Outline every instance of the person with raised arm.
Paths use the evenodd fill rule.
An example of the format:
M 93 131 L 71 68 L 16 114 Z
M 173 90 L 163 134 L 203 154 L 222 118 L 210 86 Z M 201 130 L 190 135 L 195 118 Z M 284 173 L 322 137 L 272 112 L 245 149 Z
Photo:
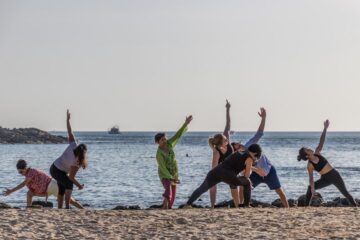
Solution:
M 45 173 L 39 170 L 29 167 L 28 166 L 26 160 L 21 159 L 17 162 L 16 166 L 18 173 L 24 176 L 25 180 L 17 186 L 11 189 L 6 188 L 3 195 L 7 196 L 14 192 L 19 190 L 26 186 L 28 188 L 27 197 L 27 207 L 32 207 L 32 199 L 34 196 L 41 197 L 45 197 L 46 202 L 49 196 L 53 195 L 51 196 L 58 197 L 58 186 L 56 181 Z M 83 209 L 83 206 L 78 202 L 75 199 L 71 198 L 70 201 L 71 204 L 80 209 Z
M 348 191 L 342 178 L 339 173 L 327 160 L 321 153 L 325 142 L 327 130 L 330 123 L 328 119 L 324 123 L 324 128 L 320 138 L 320 142 L 315 151 L 307 147 L 303 147 L 299 150 L 298 161 L 305 160 L 303 161 L 308 161 L 307 167 L 309 178 L 309 184 L 308 189 L 306 195 L 306 206 L 310 205 L 312 197 L 314 196 L 316 189 L 320 189 L 326 187 L 330 185 L 334 185 L 346 198 L 353 207 L 358 205 L 352 196 Z M 313 173 L 315 169 L 321 176 L 320 179 L 315 182 L 314 181 Z
M 281 185 L 275 168 L 264 153 L 256 164 L 252 169 L 252 174 L 251 172 L 250 178 L 253 188 L 255 188 L 261 183 L 265 183 L 270 190 L 274 190 L 278 195 L 284 207 L 287 208 L 289 207 L 288 201 L 285 193 Z M 246 149 L 251 145 L 259 142 L 259 141 L 264 134 L 265 125 L 266 121 L 266 111 L 263 107 L 258 114 L 262 118 L 258 129 L 255 135 L 251 139 L 247 141 L 243 147 Z M 240 185 L 239 194 L 239 200 L 241 204 L 243 201 L 243 189 Z M 241 144 L 237 143 L 233 143 L 235 150 L 243 150 Z
M 239 207 L 250 207 L 251 191 L 251 181 L 249 180 L 251 169 L 254 163 L 256 163 L 257 159 L 261 157 L 261 147 L 257 144 L 252 144 L 247 151 L 243 152 L 235 152 L 229 156 L 220 164 L 208 172 L 207 176 L 201 185 L 194 191 L 184 207 L 185 208 L 191 207 L 192 203 L 197 199 L 204 193 L 217 184 L 223 182 L 230 185 L 239 186 L 244 186 L 244 204 Z M 244 170 L 244 176 L 238 176 L 238 174 Z
M 163 205 L 163 209 L 171 209 L 174 203 L 176 196 L 176 185 L 180 183 L 179 179 L 178 166 L 177 160 L 175 154 L 174 149 L 177 143 L 181 137 L 187 130 L 188 125 L 189 125 L 193 118 L 191 115 L 186 118 L 185 122 L 175 135 L 169 139 L 167 139 L 165 133 L 162 132 L 155 135 L 155 141 L 158 145 L 156 156 L 157 161 L 158 165 L 158 171 L 159 177 L 164 189 L 163 198 L 164 196 Z
M 224 131 L 222 134 L 217 134 L 210 138 L 209 137 L 208 143 L 213 152 L 212 153 L 212 170 L 216 167 L 221 163 L 229 156 L 234 152 L 232 145 L 230 143 L 230 131 L 231 127 L 230 108 L 231 106 L 228 100 L 226 100 L 226 123 Z M 210 190 L 210 197 L 211 207 L 214 208 L 216 201 L 217 186 L 215 184 Z M 230 188 L 233 199 L 238 195 L 237 186 L 231 185 L 230 184 Z M 235 204 L 236 207 L 239 204 Z
M 68 140 L 69 144 L 63 153 L 59 158 L 55 160 L 50 169 L 51 176 L 57 181 L 59 191 L 58 192 L 58 208 L 63 208 L 64 196 L 65 194 L 65 206 L 68 210 L 70 207 L 70 203 L 74 183 L 81 191 L 84 187 L 84 185 L 79 183 L 77 179 L 75 178 L 78 171 L 81 168 L 85 169 L 87 166 L 87 147 L 84 143 L 78 144 L 73 134 L 70 122 L 70 118 L 71 116 L 69 110 L 67 110 L 67 116 L 66 120 L 68 136 Z

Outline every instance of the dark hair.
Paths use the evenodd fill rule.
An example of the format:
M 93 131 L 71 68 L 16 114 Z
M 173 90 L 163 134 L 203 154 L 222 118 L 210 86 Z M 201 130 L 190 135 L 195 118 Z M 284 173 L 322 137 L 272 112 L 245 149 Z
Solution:
M 307 155 L 305 151 L 305 147 L 302 147 L 299 151 L 299 155 L 297 156 L 297 160 L 299 161 L 304 160 L 304 161 L 308 160 L 308 159 Z
M 163 138 L 165 135 L 165 133 L 161 132 L 162 133 L 157 133 L 155 136 L 155 143 L 158 143 L 162 137 Z
M 87 146 L 84 144 L 79 144 L 73 151 L 75 156 L 78 158 L 79 164 L 81 166 L 85 169 L 87 165 L 87 163 L 85 157 L 87 150 Z
M 255 153 L 255 157 L 260 158 L 262 153 L 262 149 L 261 149 L 260 145 L 256 144 L 253 144 L 249 146 L 248 149 L 249 152 Z
M 16 168 L 19 169 L 26 169 L 27 165 L 27 162 L 25 160 L 21 159 L 19 160 L 18 161 L 16 165 Z

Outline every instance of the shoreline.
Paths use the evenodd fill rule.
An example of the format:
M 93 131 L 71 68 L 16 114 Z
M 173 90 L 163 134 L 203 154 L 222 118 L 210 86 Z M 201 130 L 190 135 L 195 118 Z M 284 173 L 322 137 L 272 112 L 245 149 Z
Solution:
M 359 222 L 360 210 L 356 208 L 310 208 L 294 208 L 288 209 L 266 208 L 231 209 L 201 209 L 157 210 L 118 211 L 112 210 L 70 210 L 44 209 L 2 209 L 0 216 L 0 238 L 5 239 L 127 239 L 236 239 L 277 239 L 281 238 L 290 239 L 302 239 L 315 238 L 319 239 L 340 238 L 360 238 Z

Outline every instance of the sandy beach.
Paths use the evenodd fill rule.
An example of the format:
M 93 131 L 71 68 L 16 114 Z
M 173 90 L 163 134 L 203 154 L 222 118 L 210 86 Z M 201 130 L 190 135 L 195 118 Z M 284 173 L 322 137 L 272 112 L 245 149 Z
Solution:
M 164 211 L 158 210 L 121 211 L 107 210 L 74 210 L 40 209 L 20 210 L 14 209 L 2 210 L 0 216 L 0 239 L 7 239 L 306 239 L 310 238 L 327 239 L 331 238 L 338 239 L 360 239 L 359 220 L 360 210 L 353 208 L 324 208 L 293 208 L 289 210 L 272 208 L 232 209 L 220 209 L 216 210 L 204 209 L 193 209 Z

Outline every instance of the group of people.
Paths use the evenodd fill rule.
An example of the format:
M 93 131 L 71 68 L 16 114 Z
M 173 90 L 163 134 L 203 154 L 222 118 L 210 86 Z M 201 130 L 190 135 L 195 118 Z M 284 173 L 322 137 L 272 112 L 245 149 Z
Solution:
M 279 196 L 282 203 L 283 207 L 288 208 L 289 204 L 284 190 L 281 186 L 276 169 L 263 152 L 262 149 L 258 143 L 264 133 L 266 118 L 266 110 L 261 108 L 259 114 L 261 121 L 258 129 L 255 135 L 243 145 L 241 142 L 231 142 L 230 137 L 231 122 L 230 113 L 230 104 L 227 100 L 226 105 L 226 123 L 224 132 L 217 134 L 209 139 L 208 143 L 213 152 L 212 156 L 212 168 L 207 174 L 202 184 L 192 193 L 185 206 L 186 208 L 190 207 L 203 193 L 210 191 L 210 197 L 211 207 L 214 208 L 216 201 L 216 185 L 221 182 L 228 184 L 235 207 L 250 207 L 251 191 L 261 183 L 265 183 L 270 190 L 274 190 Z M 299 150 L 298 160 L 308 161 L 307 167 L 309 176 L 309 185 L 306 197 L 306 204 L 309 205 L 316 189 L 323 188 L 332 184 L 336 186 L 339 190 L 353 206 L 357 206 L 357 203 L 347 190 L 345 185 L 338 171 L 334 168 L 331 165 L 321 153 L 325 140 L 327 130 L 330 122 L 326 119 L 319 144 L 315 151 L 309 148 L 303 147 Z M 167 140 L 165 133 L 159 133 L 155 135 L 155 142 L 159 145 L 156 156 L 158 164 L 158 174 L 164 188 L 163 201 L 163 209 L 171 209 L 176 197 L 176 186 L 179 182 L 178 166 L 174 151 L 174 148 L 180 137 L 186 132 L 188 124 L 192 121 L 192 116 L 188 116 L 183 125 L 173 137 Z M 314 183 L 313 174 L 314 170 L 318 172 L 321 176 L 319 180 Z
M 288 200 L 279 180 L 276 169 L 263 152 L 258 143 L 264 133 L 266 121 L 266 111 L 263 107 L 258 114 L 262 120 L 255 135 L 244 144 L 240 142 L 231 142 L 230 137 L 231 122 L 230 113 L 231 104 L 226 101 L 226 123 L 224 131 L 209 138 L 208 143 L 212 151 L 212 168 L 207 174 L 201 185 L 192 193 L 185 206 L 189 207 L 204 193 L 210 190 L 210 199 L 211 207 L 214 208 L 216 203 L 217 184 L 223 182 L 229 185 L 231 194 L 235 207 L 250 207 L 251 191 L 260 184 L 264 183 L 278 194 L 284 208 L 289 208 Z M 3 194 L 8 195 L 26 186 L 28 187 L 27 198 L 27 206 L 32 207 L 32 197 L 37 196 L 47 198 L 52 195 L 57 197 L 58 208 L 62 208 L 65 200 L 65 207 L 70 209 L 70 204 L 82 210 L 82 205 L 72 197 L 73 185 L 77 186 L 80 191 L 85 186 L 77 181 L 76 175 L 80 168 L 84 169 L 88 166 L 87 155 L 87 146 L 76 141 L 70 123 L 70 113 L 68 109 L 66 120 L 69 144 L 61 156 L 54 161 L 49 170 L 51 176 L 39 170 L 29 167 L 26 161 L 21 159 L 17 162 L 16 167 L 19 173 L 25 177 L 24 181 L 14 188 L 5 190 Z M 306 204 L 309 205 L 316 190 L 334 184 L 353 206 L 357 206 L 356 202 L 348 191 L 339 173 L 326 159 L 321 153 L 326 137 L 326 133 L 330 123 L 326 119 L 319 144 L 314 152 L 311 148 L 302 147 L 299 151 L 298 160 L 308 161 L 307 166 L 309 177 L 309 185 L 306 196 Z M 171 209 L 176 199 L 176 186 L 180 183 L 178 167 L 174 149 L 179 140 L 186 131 L 193 118 L 188 115 L 184 123 L 174 136 L 167 140 L 166 133 L 157 133 L 154 140 L 158 145 L 156 156 L 158 167 L 158 175 L 164 188 L 162 209 Z M 314 182 L 313 173 L 315 169 L 321 175 L 320 179 Z

